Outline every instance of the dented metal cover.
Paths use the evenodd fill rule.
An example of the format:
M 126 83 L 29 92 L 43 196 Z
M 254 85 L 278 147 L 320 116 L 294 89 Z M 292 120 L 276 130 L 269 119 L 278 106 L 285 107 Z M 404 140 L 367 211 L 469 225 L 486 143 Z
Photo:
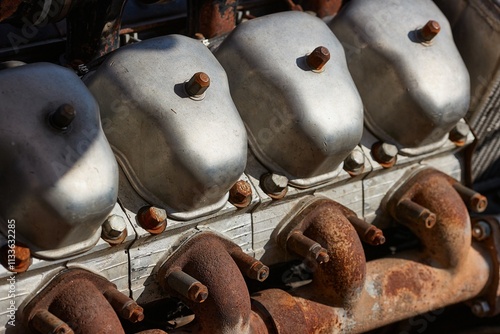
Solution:
M 397 145 L 401 152 L 412 155 L 430 151 L 440 146 L 447 138 L 447 134 L 453 127 L 467 112 L 470 98 L 468 72 L 456 48 L 448 21 L 432 1 L 394 0 L 371 1 L 367 0 L 352 0 L 330 23 L 331 28 L 342 43 L 346 51 L 349 68 L 365 105 L 365 122 L 369 129 L 381 140 Z M 420 30 L 430 21 L 437 21 L 439 33 L 427 41 Z
M 287 176 L 291 184 L 300 187 L 307 187 L 335 177 L 337 168 L 349 153 L 360 141 L 363 125 L 361 100 L 347 68 L 343 47 L 322 20 L 305 13 L 299 12 L 285 12 L 257 18 L 241 24 L 227 37 L 216 52 L 216 56 L 228 73 L 232 97 L 247 128 L 251 148 L 259 160 L 273 172 Z M 307 65 L 306 56 L 320 46 L 326 47 L 330 53 L 330 59 L 321 71 L 314 71 Z
M 94 246 L 100 237 L 100 226 L 116 203 L 118 187 L 118 168 L 111 149 L 101 128 L 98 105 L 78 76 L 68 69 L 48 63 L 39 63 L 7 69 L 0 71 L 0 118 L 0 142 L 2 153 L 0 157 L 0 212 L 2 233 L 6 232 L 8 224 L 15 222 L 16 240 L 25 244 L 41 257 L 60 258 L 84 251 Z M 55 112 L 64 105 L 73 111 L 75 116 L 68 126 L 58 127 L 64 119 L 55 120 Z
M 207 214 L 221 208 L 227 202 L 227 192 L 242 174 L 246 163 L 246 145 L 247 139 L 244 126 L 231 99 L 226 75 L 223 69 L 208 49 L 199 41 L 178 35 L 172 35 L 148 40 L 121 48 L 108 57 L 96 72 L 85 78 L 86 83 L 100 104 L 104 130 L 119 162 L 135 190 L 149 203 L 165 208 L 171 217 L 183 220 Z M 209 77 L 210 85 L 206 91 L 198 96 L 189 96 L 186 84 L 195 73 L 203 72 Z

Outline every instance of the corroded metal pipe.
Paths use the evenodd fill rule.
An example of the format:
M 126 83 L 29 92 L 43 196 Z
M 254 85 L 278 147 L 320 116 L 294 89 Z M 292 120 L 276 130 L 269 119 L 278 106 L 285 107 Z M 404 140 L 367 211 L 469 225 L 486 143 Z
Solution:
M 131 299 L 119 292 L 114 284 L 99 276 L 81 269 L 73 269 L 64 272 L 55 277 L 44 289 L 33 298 L 23 311 L 23 322 L 26 327 L 39 332 L 49 332 L 49 330 L 65 333 L 80 333 L 125 334 L 114 308 L 124 318 L 132 322 L 143 320 L 143 310 Z
M 230 241 L 209 232 L 202 232 L 195 235 L 185 242 L 174 252 L 160 268 L 157 278 L 163 289 L 170 294 L 179 298 L 195 313 L 195 324 L 191 329 L 193 333 L 265 333 L 265 325 L 261 318 L 255 315 L 251 309 L 249 293 L 244 279 L 240 271 L 253 273 L 257 269 L 256 279 L 262 279 L 261 270 L 265 269 L 267 278 L 268 268 L 257 260 L 251 261 L 240 255 L 241 249 Z M 198 282 L 207 288 L 208 294 L 202 303 L 186 296 L 188 292 L 182 294 L 182 286 L 192 285 L 179 283 L 186 275 L 196 280 L 190 283 Z M 175 279 L 176 284 L 172 284 L 172 275 L 178 275 L 179 271 L 183 273 L 181 279 Z M 236 256 L 239 260 L 239 266 L 234 262 L 232 254 L 237 254 Z M 183 282 L 188 282 L 185 278 Z
M 331 284 L 327 280 L 315 278 L 325 273 L 319 265 L 312 284 L 288 292 L 272 289 L 259 292 L 252 297 L 253 308 L 265 320 L 270 332 L 281 334 L 296 333 L 360 333 L 416 315 L 481 296 L 488 286 L 498 284 L 498 267 L 491 266 L 492 256 L 486 248 L 471 244 L 471 225 L 467 209 L 453 186 L 456 181 L 438 171 L 427 169 L 415 174 L 392 194 L 387 202 L 387 208 L 393 217 L 397 217 L 398 204 L 403 200 L 410 200 L 434 213 L 436 217 L 434 228 L 430 229 L 424 225 L 406 220 L 400 222 L 410 228 L 422 242 L 422 249 L 400 253 L 396 256 L 374 260 L 366 263 L 366 279 L 362 280 L 358 298 L 351 298 L 351 305 L 332 304 L 323 289 Z M 320 200 L 302 210 L 295 219 L 313 222 L 322 227 L 304 232 L 312 239 L 319 241 L 327 249 L 333 262 L 338 262 L 337 274 L 342 273 L 352 265 L 345 253 L 331 254 L 332 250 L 352 247 L 352 236 L 345 234 L 347 227 L 341 225 L 344 207 Z M 324 243 L 332 238 L 336 239 L 336 244 Z M 362 257 L 356 265 L 360 267 L 365 264 Z M 318 221 L 330 222 L 329 226 Z M 322 205 L 327 205 L 329 209 L 322 209 Z M 316 210 L 322 213 L 315 215 Z
M 279 242 L 285 250 L 297 253 L 297 247 L 290 249 L 290 242 L 299 232 L 309 239 L 319 244 L 326 251 L 329 261 L 319 262 L 315 269 L 312 285 L 294 292 L 298 295 L 325 303 L 334 306 L 343 306 L 349 308 L 357 299 L 364 283 L 366 269 L 364 252 L 359 238 L 355 229 L 346 216 L 357 216 L 351 210 L 333 201 L 326 199 L 320 199 L 310 204 L 296 215 L 295 217 L 279 235 Z

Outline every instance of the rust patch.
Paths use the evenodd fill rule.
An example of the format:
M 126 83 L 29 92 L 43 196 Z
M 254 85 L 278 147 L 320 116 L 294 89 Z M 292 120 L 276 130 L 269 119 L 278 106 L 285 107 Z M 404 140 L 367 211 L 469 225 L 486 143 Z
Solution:
M 215 37 L 232 31 L 236 25 L 236 14 L 237 0 L 203 0 L 201 1 L 190 1 L 190 34 L 200 33 L 207 38 Z
M 432 280 L 432 275 L 430 271 L 420 265 L 418 267 L 413 265 L 411 263 L 405 267 L 392 270 L 394 271 L 389 272 L 385 280 L 384 286 L 384 290 L 388 297 L 392 297 L 397 296 L 405 292 L 413 294 L 416 298 L 420 298 L 423 289 L 425 285 Z
M 21 273 L 27 271 L 31 263 L 31 253 L 29 248 L 17 242 L 14 247 L 15 248 L 10 248 L 8 244 L 4 245 L 0 250 L 0 261 L 3 266 L 8 270 L 12 272 Z
M 186 304 L 195 314 L 196 327 L 193 332 L 200 333 L 210 333 L 245 332 L 253 326 L 259 327 L 259 324 L 252 324 L 250 298 L 248 290 L 240 269 L 252 275 L 261 273 L 257 260 L 251 261 L 239 254 L 241 248 L 232 242 L 209 232 L 203 232 L 194 236 L 183 244 L 181 248 L 177 249 L 161 267 L 157 277 L 158 282 L 166 292 L 183 300 Z M 168 280 L 170 273 L 181 270 L 208 288 L 208 295 L 204 303 L 198 303 L 187 298 L 170 286 Z M 233 261 L 233 257 L 240 258 L 239 266 Z
M 131 299 L 119 292 L 114 284 L 101 277 L 86 271 L 78 269 L 73 269 L 64 272 L 55 277 L 43 290 L 34 297 L 26 307 L 22 315 L 24 326 L 31 328 L 50 328 L 54 330 L 59 327 L 65 329 L 71 329 L 76 333 L 125 334 L 116 313 L 133 322 L 143 320 L 142 308 Z M 40 318 L 40 314 L 46 315 Z

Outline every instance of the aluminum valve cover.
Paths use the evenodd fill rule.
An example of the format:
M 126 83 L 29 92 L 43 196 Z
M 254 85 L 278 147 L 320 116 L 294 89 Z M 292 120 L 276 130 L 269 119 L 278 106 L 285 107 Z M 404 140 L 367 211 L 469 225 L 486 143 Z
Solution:
M 353 0 L 331 21 L 330 26 L 346 50 L 349 69 L 361 95 L 365 106 L 365 122 L 369 129 L 381 140 L 397 145 L 403 154 L 418 154 L 438 148 L 446 138 L 448 133 L 467 112 L 470 98 L 468 73 L 454 43 L 450 26 L 446 18 L 432 1 L 394 0 L 371 1 L 367 0 Z M 423 42 L 419 30 L 431 20 L 436 21 L 440 26 L 440 31 L 430 42 Z
M 348 154 L 360 141 L 363 125 L 361 100 L 348 70 L 342 46 L 323 21 L 306 13 L 298 12 L 286 12 L 261 17 L 242 23 L 225 39 L 215 54 L 228 73 L 231 94 L 248 131 L 250 146 L 259 160 L 273 172 L 287 176 L 291 184 L 301 188 L 323 182 L 336 176 L 336 169 Z M 326 47 L 330 53 L 330 59 L 321 71 L 314 71 L 307 65 L 306 56 L 320 46 Z
M 231 99 L 226 74 L 211 52 L 199 41 L 178 35 L 172 35 L 149 40 L 121 48 L 109 56 L 96 72 L 84 80 L 99 102 L 105 131 L 120 164 L 135 190 L 149 203 L 165 208 L 171 217 L 182 220 L 194 218 L 220 209 L 227 202 L 227 192 L 243 173 L 246 164 L 247 140 L 244 126 Z M 210 79 L 210 86 L 202 96 L 194 97 L 188 95 L 184 85 L 198 72 L 204 72 Z
M 1 116 L 0 131 L 0 142 L 2 153 L 0 157 L 0 216 L 2 233 L 6 232 L 8 223 L 15 222 L 16 240 L 25 244 L 41 257 L 58 258 L 84 251 L 94 246 L 101 236 L 100 226 L 116 203 L 118 188 L 118 166 L 101 127 L 98 104 L 78 76 L 68 69 L 48 63 L 37 63 L 0 71 Z M 61 124 L 61 119 L 54 121 L 55 113 L 63 104 L 74 111 L 76 115 L 67 127 L 55 127 Z

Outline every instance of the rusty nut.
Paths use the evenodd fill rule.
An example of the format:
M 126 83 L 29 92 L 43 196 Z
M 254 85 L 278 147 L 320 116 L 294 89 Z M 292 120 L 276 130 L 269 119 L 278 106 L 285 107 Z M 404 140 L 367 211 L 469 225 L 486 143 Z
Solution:
M 252 195 L 252 189 L 249 183 L 243 180 L 241 180 L 236 182 L 230 190 L 229 195 L 229 202 L 238 207 L 244 207 L 248 206 L 251 201 Z
M 419 35 L 421 39 L 425 42 L 429 42 L 439 33 L 441 29 L 440 25 L 437 21 L 431 20 L 429 20 L 419 31 Z
M 210 78 L 206 73 L 202 72 L 196 72 L 192 77 L 185 85 L 185 88 L 188 95 L 194 97 L 199 97 L 203 95 L 210 85 Z
M 330 59 L 330 53 L 329 51 L 326 47 L 320 46 L 316 48 L 307 56 L 306 61 L 308 65 L 312 70 L 317 71 L 321 71 L 326 64 Z

